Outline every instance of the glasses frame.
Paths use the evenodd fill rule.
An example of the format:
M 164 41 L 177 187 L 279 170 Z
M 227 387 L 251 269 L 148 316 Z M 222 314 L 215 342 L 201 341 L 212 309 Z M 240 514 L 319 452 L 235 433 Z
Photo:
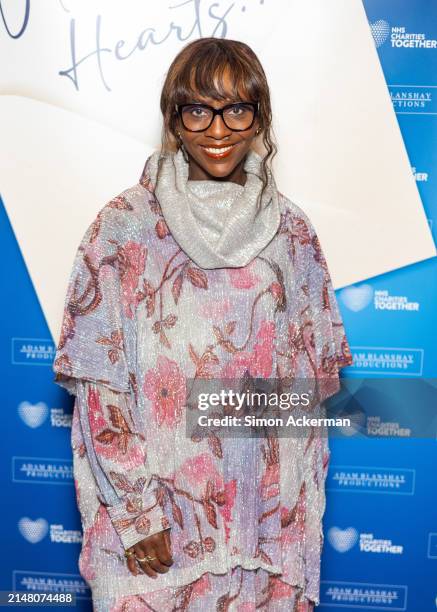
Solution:
M 214 120 L 216 115 L 220 115 L 225 126 L 230 130 L 239 132 L 248 130 L 252 127 L 256 117 L 257 117 L 259 110 L 259 102 L 237 102 L 223 106 L 222 108 L 216 109 L 209 105 L 202 103 L 193 103 L 175 104 L 175 112 L 180 118 L 184 129 L 191 132 L 203 132 L 210 128 Z M 253 107 L 254 111 L 252 122 L 247 128 L 239 129 L 232 128 L 228 126 L 224 118 L 223 114 L 226 109 L 237 106 L 249 105 Z M 207 127 L 197 130 L 193 130 L 186 127 L 182 115 L 185 106 L 205 107 L 212 111 L 213 115 L 209 124 Z

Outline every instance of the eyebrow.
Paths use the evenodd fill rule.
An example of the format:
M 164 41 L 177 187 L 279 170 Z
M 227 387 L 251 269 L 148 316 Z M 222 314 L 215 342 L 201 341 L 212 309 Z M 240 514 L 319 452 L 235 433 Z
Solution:
M 222 102 L 221 106 L 225 106 L 229 104 L 232 104 L 240 102 L 244 102 L 244 100 L 238 99 L 234 99 Z M 211 104 L 205 101 L 195 100 L 190 100 L 190 101 L 186 103 L 191 104 L 202 104 L 210 106 L 212 106 Z

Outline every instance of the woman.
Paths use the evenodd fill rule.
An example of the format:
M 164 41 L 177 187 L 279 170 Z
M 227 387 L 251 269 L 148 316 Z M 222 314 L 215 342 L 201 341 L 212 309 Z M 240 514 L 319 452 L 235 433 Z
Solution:
M 189 43 L 172 62 L 163 87 L 160 104 L 164 119 L 162 148 L 148 157 L 140 182 L 106 204 L 86 232 L 77 253 L 67 295 L 61 336 L 54 364 L 55 380 L 76 396 L 72 433 L 75 482 L 84 535 L 79 564 L 81 574 L 91 587 L 95 611 L 159 610 L 311 610 L 319 600 L 320 557 L 323 541 L 324 485 L 330 453 L 326 438 L 314 429 L 308 438 L 275 435 L 227 437 L 210 428 L 204 436 L 187 435 L 185 419 L 193 383 L 227 379 L 317 380 L 320 403 L 339 389 L 338 370 L 352 361 L 324 256 L 312 224 L 300 208 L 277 190 L 267 159 L 277 150 L 271 138 L 271 110 L 268 84 L 258 58 L 246 44 L 237 41 L 207 38 Z M 268 155 L 261 157 L 254 147 L 260 135 Z

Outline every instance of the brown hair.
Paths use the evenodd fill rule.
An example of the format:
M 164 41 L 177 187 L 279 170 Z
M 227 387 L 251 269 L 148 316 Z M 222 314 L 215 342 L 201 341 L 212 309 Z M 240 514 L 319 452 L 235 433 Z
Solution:
M 242 93 L 249 100 L 259 103 L 259 127 L 262 132 L 263 145 L 267 153 L 262 160 L 262 181 L 263 185 L 259 198 L 260 202 L 268 181 L 267 166 L 271 172 L 271 161 L 278 151 L 273 137 L 272 114 L 269 88 L 264 70 L 257 56 L 248 45 L 240 41 L 210 37 L 196 39 L 183 47 L 171 64 L 167 72 L 160 99 L 160 106 L 163 117 L 161 144 L 161 155 L 167 151 L 177 151 L 183 145 L 176 135 L 176 124 L 175 105 L 191 101 L 196 94 L 216 100 L 224 100 L 230 92 L 224 90 L 223 73 L 229 69 L 232 83 L 232 95 L 237 99 Z

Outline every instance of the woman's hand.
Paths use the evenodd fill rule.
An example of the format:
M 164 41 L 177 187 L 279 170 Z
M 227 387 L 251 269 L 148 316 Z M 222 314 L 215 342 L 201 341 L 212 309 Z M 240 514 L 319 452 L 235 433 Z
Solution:
M 134 553 L 127 556 L 127 564 L 130 571 L 136 576 L 142 571 L 152 578 L 156 578 L 158 573 L 164 573 L 168 572 L 173 562 L 171 550 L 170 529 L 167 529 L 146 538 L 129 548 L 127 552 Z M 150 560 L 141 562 L 137 560 L 146 558 L 150 558 Z

